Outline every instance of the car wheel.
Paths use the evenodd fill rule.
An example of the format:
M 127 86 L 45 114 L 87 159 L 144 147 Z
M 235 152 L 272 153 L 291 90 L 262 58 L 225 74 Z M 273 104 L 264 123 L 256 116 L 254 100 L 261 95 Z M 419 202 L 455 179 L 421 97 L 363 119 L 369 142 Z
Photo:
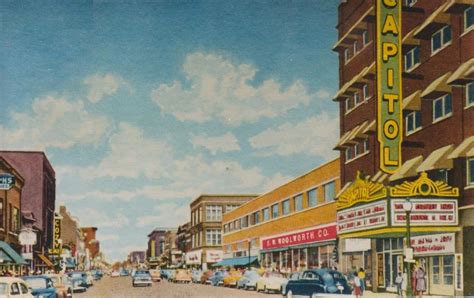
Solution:
M 293 298 L 293 294 L 291 290 L 289 290 L 287 294 L 287 298 Z

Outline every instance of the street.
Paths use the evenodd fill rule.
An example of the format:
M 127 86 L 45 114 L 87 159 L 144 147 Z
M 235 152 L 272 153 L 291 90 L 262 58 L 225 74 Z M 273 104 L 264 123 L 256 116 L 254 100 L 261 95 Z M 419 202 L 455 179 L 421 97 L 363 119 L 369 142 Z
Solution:
M 74 294 L 74 297 L 163 297 L 169 298 L 198 297 L 214 298 L 229 297 L 243 297 L 247 298 L 260 297 L 281 297 L 280 294 L 270 294 L 257 293 L 254 291 L 247 291 L 230 288 L 218 287 L 214 287 L 209 285 L 193 284 L 177 284 L 166 281 L 154 282 L 152 287 L 132 287 L 132 282 L 130 277 L 116 277 L 112 278 L 107 276 L 95 283 L 87 292 Z

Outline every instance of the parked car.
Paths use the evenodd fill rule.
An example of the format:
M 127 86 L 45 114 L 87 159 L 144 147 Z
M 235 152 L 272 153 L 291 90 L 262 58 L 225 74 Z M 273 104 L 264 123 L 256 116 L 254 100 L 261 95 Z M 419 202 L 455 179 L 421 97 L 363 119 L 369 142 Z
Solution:
M 59 298 L 63 298 L 72 297 L 73 293 L 73 287 L 71 282 L 67 275 L 63 274 L 48 274 L 47 276 L 51 279 L 56 290 L 57 295 Z
M 113 277 L 119 277 L 120 275 L 119 271 L 114 270 L 114 271 L 111 272 L 110 276 Z
M 203 271 L 201 270 L 193 270 L 191 274 L 192 282 L 195 283 L 199 283 L 201 282 L 201 278 L 203 274 Z
M 53 285 L 53 281 L 48 276 L 42 275 L 37 275 L 33 276 L 26 276 L 22 277 L 22 278 L 31 290 L 31 294 L 35 297 L 39 297 L 58 298 L 55 287 Z
M 94 281 L 97 281 L 101 279 L 103 274 L 102 273 L 100 270 L 94 269 L 90 271 L 92 272 L 91 273 Z
M 242 274 L 241 272 L 236 270 L 231 270 L 228 275 L 224 278 L 223 283 L 224 286 L 232 287 L 236 287 L 237 285 L 238 280 L 240 280 L 242 276 Z
M 132 279 L 132 285 L 133 287 L 140 286 L 152 286 L 152 280 L 151 275 L 147 272 L 149 271 L 139 271 L 141 272 L 136 272 Z
M 87 278 L 86 274 L 83 272 L 77 271 L 75 272 L 71 272 L 67 273 L 67 274 L 71 281 L 73 288 L 73 292 L 84 292 L 86 291 L 88 287 Z
M 92 273 L 89 271 L 83 273 L 86 275 L 86 279 L 88 287 L 89 287 L 93 286 L 94 280 Z
M 25 281 L 19 278 L 11 277 L 0 277 L 0 297 L 11 298 L 33 298 L 31 291 Z
M 160 275 L 161 278 L 163 279 L 167 279 L 167 280 L 171 277 L 172 273 L 172 270 L 166 269 L 162 269 Z
M 120 276 L 129 276 L 130 273 L 129 272 L 127 269 L 122 268 L 119 272 L 120 274 Z
M 282 285 L 287 283 L 288 281 L 281 273 L 277 272 L 267 272 L 263 274 L 263 276 L 257 281 L 256 286 L 256 290 L 257 292 L 262 291 L 267 293 L 272 292 L 276 292 L 280 293 L 282 290 Z
M 204 284 L 210 284 L 211 282 L 210 283 L 210 278 L 213 276 L 214 272 L 210 270 L 203 272 L 201 276 L 201 283 Z
M 289 280 L 295 280 L 299 279 L 302 274 L 302 272 L 294 272 L 290 274 L 287 280 L 287 281 L 282 284 L 281 294 L 284 296 L 286 296 L 286 287 Z
M 191 273 L 187 270 L 182 269 L 178 269 L 175 274 L 173 280 L 174 282 L 179 283 L 191 283 L 192 279 Z
M 223 280 L 228 274 L 228 272 L 226 271 L 221 270 L 214 272 L 214 274 L 209 278 L 210 282 L 210 284 L 214 286 L 218 286 L 223 284 Z
M 241 279 L 237 282 L 237 288 L 241 288 L 249 290 L 250 289 L 255 289 L 257 281 L 260 279 L 261 275 L 255 270 L 247 270 L 243 275 Z
M 152 281 L 159 282 L 161 281 L 161 277 L 160 270 L 154 269 L 150 269 L 152 270 L 149 270 L 150 275 L 152 279 Z
M 286 287 L 286 296 L 290 298 L 297 296 L 316 297 L 317 294 L 322 294 L 349 295 L 352 293 L 352 289 L 349 285 L 344 275 L 338 271 L 327 269 L 316 269 L 312 270 L 308 270 L 304 271 L 300 278 L 296 280 L 290 280 Z

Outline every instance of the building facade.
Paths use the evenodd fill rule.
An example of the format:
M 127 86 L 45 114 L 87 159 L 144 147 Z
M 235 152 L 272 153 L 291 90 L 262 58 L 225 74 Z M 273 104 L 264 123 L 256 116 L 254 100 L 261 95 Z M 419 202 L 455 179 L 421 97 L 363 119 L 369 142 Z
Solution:
M 91 268 L 92 264 L 95 263 L 97 257 L 101 257 L 100 250 L 100 244 L 99 240 L 96 239 L 96 233 L 98 229 L 97 227 L 80 227 L 84 239 L 85 249 L 85 263 L 84 267 L 87 269 Z
M 403 139 L 400 146 L 401 162 L 397 171 L 393 173 L 380 170 L 382 156 L 379 140 L 382 132 L 376 119 L 383 99 L 380 86 L 386 82 L 376 78 L 384 75 L 377 71 L 386 60 L 382 55 L 377 56 L 377 46 L 382 37 L 376 26 L 380 19 L 377 14 L 379 1 L 365 0 L 347 0 L 339 5 L 338 40 L 333 49 L 339 54 L 339 90 L 334 99 L 339 104 L 341 137 L 335 149 L 340 150 L 341 178 L 344 188 L 338 195 L 338 223 L 342 269 L 348 271 L 361 267 L 367 268 L 368 285 L 375 291 L 395 291 L 395 276 L 409 267 L 404 261 L 404 251 L 408 246 L 413 248 L 416 266 L 421 266 L 427 274 L 428 293 L 439 295 L 474 294 L 474 284 L 466 282 L 474 277 L 474 257 L 463 252 L 473 243 L 474 189 L 474 42 L 474 7 L 469 1 L 443 0 L 406 0 L 401 3 L 401 24 L 396 24 L 395 30 L 399 30 L 401 43 L 392 59 L 401 58 L 401 98 L 393 97 L 401 100 L 402 116 L 399 124 Z M 413 237 L 409 246 L 405 235 L 408 210 Z M 431 246 L 426 243 L 437 243 Z
M 232 264 L 232 259 L 247 261 L 238 265 L 248 265 L 248 260 L 240 257 L 247 256 L 252 264 L 258 260 L 261 266 L 287 272 L 299 271 L 304 269 L 336 266 L 336 260 L 332 258 L 337 238 L 335 194 L 340 190 L 339 168 L 339 158 L 318 167 L 301 176 L 254 199 L 227 213 L 223 217 L 223 224 L 224 230 L 223 239 L 224 259 L 221 264 Z
M 170 228 L 155 228 L 152 232 L 147 235 L 148 239 L 147 250 L 146 252 L 149 265 L 153 268 L 157 267 L 159 264 L 159 258 L 164 252 L 165 233 Z
M 211 265 L 222 260 L 222 215 L 249 201 L 258 196 L 252 194 L 230 195 L 223 195 L 215 194 L 213 195 L 202 195 L 197 198 L 190 204 L 191 216 L 191 225 L 190 229 L 191 239 L 191 249 L 186 255 L 186 264 L 190 266 L 195 266 L 202 267 L 203 271 Z
M 192 223 L 188 222 L 178 227 L 177 234 L 177 247 L 184 255 L 191 250 L 191 239 L 190 226 L 191 224 Z
M 61 220 L 61 234 L 62 246 L 65 253 L 67 255 L 66 264 L 67 269 L 73 269 L 84 261 L 85 255 L 85 239 L 81 230 L 80 225 L 77 218 L 72 215 L 63 204 L 59 208 L 59 215 L 62 219 Z

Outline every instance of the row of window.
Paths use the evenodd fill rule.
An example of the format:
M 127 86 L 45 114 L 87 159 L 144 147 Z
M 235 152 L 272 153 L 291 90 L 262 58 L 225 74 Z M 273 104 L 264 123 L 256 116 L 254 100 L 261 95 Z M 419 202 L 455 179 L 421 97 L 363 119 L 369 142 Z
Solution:
M 205 208 L 205 212 L 206 221 L 221 221 L 222 219 L 222 214 L 225 213 L 229 212 L 233 210 L 238 207 L 240 206 L 236 204 L 230 204 L 225 206 L 219 205 L 206 205 Z M 191 212 L 191 225 L 193 226 L 201 222 L 202 220 L 202 208 L 199 208 Z M 225 208 L 225 212 L 223 212 L 224 206 Z
M 362 87 L 362 93 L 361 95 L 359 91 L 354 92 L 354 94 L 346 99 L 345 104 L 345 109 L 346 109 L 345 113 L 348 113 L 354 109 L 362 103 L 370 99 L 369 88 L 368 84 L 364 84 Z
M 344 54 L 345 63 L 349 62 L 352 58 L 358 54 L 370 41 L 368 31 L 366 30 L 362 32 L 362 47 L 359 47 L 359 42 L 356 40 L 351 47 L 345 49 Z
M 6 223 L 10 232 L 17 233 L 20 229 L 20 214 L 19 209 L 15 207 L 10 203 L 7 206 L 7 215 L 9 219 L 10 220 Z M 5 229 L 4 214 L 5 214 L 3 200 L 0 200 L 0 228 Z
M 369 142 L 367 138 L 366 140 L 357 143 L 346 148 L 345 153 L 345 161 L 347 162 L 357 158 L 358 157 L 362 155 L 363 155 L 369 151 Z
M 304 208 L 303 202 L 304 198 L 303 194 L 299 194 L 290 199 L 286 199 L 280 202 L 274 204 L 269 207 L 264 208 L 253 213 L 242 217 L 231 222 L 224 224 L 224 233 L 242 229 L 264 222 L 274 219 L 280 216 L 284 216 L 289 214 L 292 212 L 297 212 L 303 210 Z M 321 186 L 324 194 L 324 202 L 329 202 L 334 200 L 335 194 L 335 182 L 332 181 Z M 309 208 L 316 206 L 318 203 L 318 187 L 306 191 L 306 196 L 307 202 L 306 206 Z M 293 209 L 291 209 L 291 204 L 293 204 Z
M 221 229 L 206 229 L 205 232 L 200 232 L 196 233 L 191 236 L 191 244 L 192 248 L 195 248 L 200 246 L 204 243 L 208 246 L 217 246 L 221 245 L 222 241 L 222 236 Z

